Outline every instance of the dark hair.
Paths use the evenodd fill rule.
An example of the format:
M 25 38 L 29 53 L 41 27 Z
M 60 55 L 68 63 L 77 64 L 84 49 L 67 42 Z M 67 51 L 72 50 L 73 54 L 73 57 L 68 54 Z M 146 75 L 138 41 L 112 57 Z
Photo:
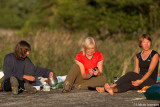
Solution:
M 14 55 L 15 55 L 17 59 L 24 59 L 26 56 L 26 52 L 31 50 L 31 48 L 30 44 L 23 40 L 22 40 L 16 45 Z
M 141 48 L 142 47 L 141 44 L 144 39 L 146 39 L 150 41 L 151 42 L 152 41 L 150 37 L 150 35 L 146 34 L 142 34 L 139 38 L 139 47 Z

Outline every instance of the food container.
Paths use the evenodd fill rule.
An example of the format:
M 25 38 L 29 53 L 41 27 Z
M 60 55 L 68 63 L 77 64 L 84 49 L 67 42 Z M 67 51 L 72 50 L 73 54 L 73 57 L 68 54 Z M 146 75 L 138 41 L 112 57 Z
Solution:
M 51 75 L 48 79 L 48 83 L 51 87 L 55 86 L 58 82 L 57 78 L 52 76 Z
M 40 86 L 32 86 L 35 87 L 38 92 L 40 90 Z
M 114 77 L 114 84 L 119 78 L 118 77 Z
M 46 85 L 43 87 L 43 91 L 50 91 L 50 86 Z

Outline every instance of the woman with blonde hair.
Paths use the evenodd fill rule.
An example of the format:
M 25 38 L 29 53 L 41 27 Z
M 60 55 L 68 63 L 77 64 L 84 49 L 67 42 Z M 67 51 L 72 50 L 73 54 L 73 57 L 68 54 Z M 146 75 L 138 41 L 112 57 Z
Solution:
M 106 77 L 103 74 L 103 57 L 101 53 L 96 50 L 96 44 L 94 40 L 95 39 L 91 37 L 87 37 L 82 43 L 81 48 L 81 52 L 76 55 L 75 59 L 75 63 L 71 68 L 64 83 L 63 91 L 62 91 L 63 93 L 71 91 L 71 89 L 78 89 L 83 90 L 88 89 L 89 85 L 91 87 L 102 86 L 104 85 L 106 81 Z
M 150 86 L 155 84 L 157 79 L 158 72 L 159 60 L 159 54 L 155 51 L 151 49 L 151 39 L 149 35 L 148 34 L 144 34 L 140 36 L 139 41 L 139 47 L 142 48 L 142 51 L 135 55 L 135 63 L 134 72 L 129 72 L 127 73 L 123 76 L 120 79 L 110 86 L 109 85 L 107 82 L 104 87 L 98 87 L 96 88 L 99 93 L 107 91 L 112 95 L 117 92 L 125 92 L 129 90 L 139 90 L 143 88 L 145 86 Z

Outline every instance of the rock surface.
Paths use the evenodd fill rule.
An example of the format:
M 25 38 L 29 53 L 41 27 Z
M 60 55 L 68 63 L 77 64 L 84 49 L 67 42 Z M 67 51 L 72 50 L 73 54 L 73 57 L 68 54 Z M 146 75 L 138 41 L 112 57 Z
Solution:
M 52 90 L 48 92 L 41 91 L 37 91 L 39 92 L 35 94 L 29 94 L 26 92 L 21 93 L 17 95 L 12 95 L 12 93 L 10 92 L 0 92 L 0 107 L 10 107 L 8 106 L 17 107 L 61 107 L 89 107 L 87 106 L 104 107 L 137 107 L 147 107 L 160 106 L 160 101 L 154 100 L 146 100 L 145 96 L 142 94 L 135 91 L 130 91 L 123 93 L 117 93 L 112 96 L 106 93 L 99 93 L 95 91 L 84 90 L 78 91 L 74 90 L 69 93 L 61 93 L 62 89 L 55 89 L 57 90 Z

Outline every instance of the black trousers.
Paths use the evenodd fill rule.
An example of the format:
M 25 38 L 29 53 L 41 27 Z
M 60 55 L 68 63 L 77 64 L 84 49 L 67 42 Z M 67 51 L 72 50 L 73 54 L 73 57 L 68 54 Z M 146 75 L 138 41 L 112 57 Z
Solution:
M 10 78 L 9 78 L 5 80 L 4 83 L 4 91 L 12 91 L 11 87 Z M 23 89 L 22 90 L 24 89 L 24 84 L 26 81 L 25 80 L 21 80 L 17 79 L 19 84 L 19 89 Z
M 141 89 L 145 86 L 150 86 L 156 83 L 155 81 L 150 78 L 149 78 L 143 82 L 143 83 L 138 86 L 136 86 L 136 87 L 132 85 L 132 81 L 140 80 L 143 76 L 140 74 L 138 74 L 134 72 L 129 72 L 125 74 L 125 75 L 118 79 L 119 80 L 115 83 L 117 84 L 116 87 L 118 90 L 118 92 L 125 92 L 129 90 L 137 90 Z

